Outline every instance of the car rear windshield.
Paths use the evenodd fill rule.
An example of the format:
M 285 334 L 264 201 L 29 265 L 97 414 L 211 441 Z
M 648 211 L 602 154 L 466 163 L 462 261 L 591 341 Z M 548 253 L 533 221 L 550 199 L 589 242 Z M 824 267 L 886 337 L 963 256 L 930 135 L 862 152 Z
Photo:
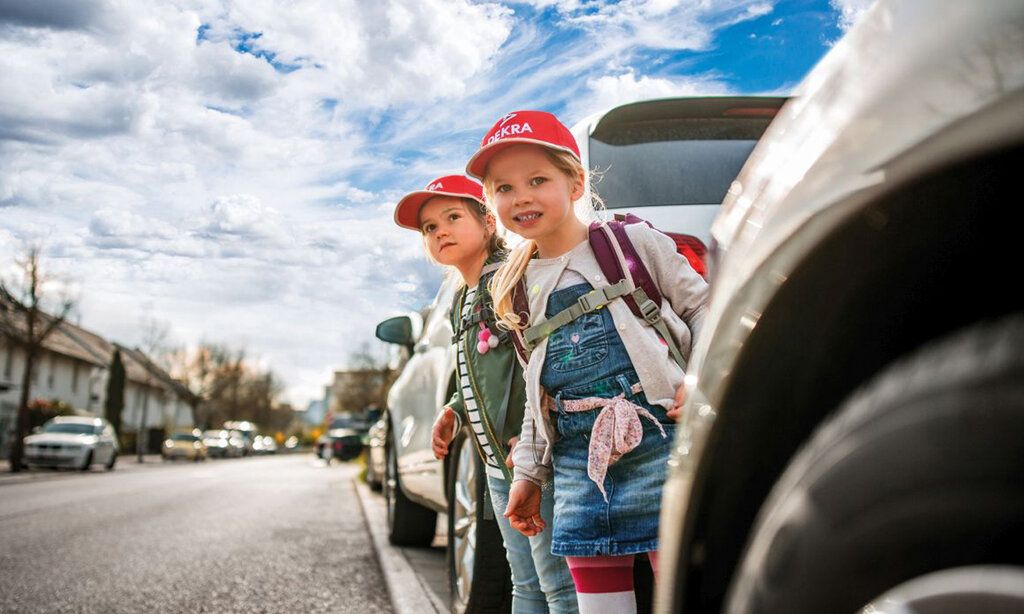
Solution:
M 44 426 L 43 431 L 49 433 L 81 434 L 88 435 L 99 434 L 103 428 L 88 424 L 66 423 L 52 423 Z
M 190 434 L 174 434 L 171 436 L 171 440 L 176 441 L 182 441 L 189 442 L 198 441 L 200 437 Z
M 594 185 L 608 209 L 655 205 L 695 205 L 720 204 L 767 125 L 769 120 L 718 118 L 689 118 L 670 121 L 640 122 L 606 131 L 598 129 L 590 138 L 590 169 L 596 169 L 599 175 Z

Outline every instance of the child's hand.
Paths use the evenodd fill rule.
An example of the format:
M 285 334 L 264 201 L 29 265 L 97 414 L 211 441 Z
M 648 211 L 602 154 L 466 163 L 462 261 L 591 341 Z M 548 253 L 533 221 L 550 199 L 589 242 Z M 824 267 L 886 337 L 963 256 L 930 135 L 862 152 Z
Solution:
M 514 462 L 512 454 L 513 454 L 515 447 L 518 442 L 519 437 L 512 437 L 508 442 L 509 447 L 509 451 L 507 456 L 505 460 L 506 467 L 510 469 L 514 469 Z
M 667 417 L 673 421 L 677 421 L 680 415 L 686 396 L 685 384 L 681 383 L 676 391 L 673 408 L 667 411 Z
M 508 504 L 504 516 L 509 519 L 511 526 L 528 537 L 536 535 L 545 528 L 545 524 L 540 515 L 541 488 L 528 480 L 514 481 L 510 491 Z
M 439 415 L 432 427 L 432 433 L 431 444 L 434 455 L 439 460 L 444 458 L 448 453 L 449 444 L 454 435 L 455 413 L 453 409 L 449 407 L 445 407 Z

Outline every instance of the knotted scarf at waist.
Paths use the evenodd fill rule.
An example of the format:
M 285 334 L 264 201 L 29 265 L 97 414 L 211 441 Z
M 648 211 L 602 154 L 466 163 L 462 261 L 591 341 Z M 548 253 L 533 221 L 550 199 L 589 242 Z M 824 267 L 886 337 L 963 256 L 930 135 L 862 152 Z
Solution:
M 636 448 L 642 440 L 643 432 L 642 417 L 657 425 L 663 438 L 667 437 L 665 430 L 658 420 L 649 410 L 626 399 L 624 393 L 611 398 L 590 397 L 582 399 L 561 401 L 562 408 L 569 413 L 583 412 L 600 409 L 591 431 L 588 455 L 588 476 L 598 487 L 607 503 L 608 499 L 603 483 L 609 466 L 615 463 L 624 455 Z

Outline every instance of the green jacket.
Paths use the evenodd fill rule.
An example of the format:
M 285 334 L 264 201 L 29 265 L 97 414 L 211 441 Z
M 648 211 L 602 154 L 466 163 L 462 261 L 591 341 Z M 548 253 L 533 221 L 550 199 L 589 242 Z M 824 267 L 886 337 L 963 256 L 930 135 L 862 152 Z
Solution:
M 477 287 L 471 319 L 466 322 L 461 321 L 462 306 L 467 292 L 465 287 L 456 292 L 450 312 L 451 325 L 454 332 L 452 343 L 460 346 L 467 358 L 467 371 L 481 415 L 481 419 L 487 440 L 507 480 L 512 482 L 512 472 L 504 465 L 509 452 L 508 440 L 519 435 L 525 410 L 526 396 L 523 372 L 507 333 L 497 328 L 487 285 L 503 253 L 489 259 Z M 480 355 L 477 349 L 479 326 L 481 319 L 491 332 L 499 337 L 499 345 Z M 460 380 L 455 391 L 448 403 L 464 421 L 468 421 Z M 478 453 L 484 455 L 476 437 L 473 437 Z

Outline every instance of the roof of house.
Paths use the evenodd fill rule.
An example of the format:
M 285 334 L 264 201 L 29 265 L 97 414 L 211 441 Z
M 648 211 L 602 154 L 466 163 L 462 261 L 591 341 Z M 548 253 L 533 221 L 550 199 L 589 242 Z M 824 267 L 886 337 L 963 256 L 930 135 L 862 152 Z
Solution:
M 106 366 L 107 362 L 86 348 L 67 332 L 67 327 L 69 323 L 65 320 L 48 334 L 42 345 L 46 350 L 97 366 Z M 0 292 L 0 332 L 11 338 L 23 340 L 28 336 L 28 319 L 25 313 L 17 308 L 8 297 Z M 39 310 L 39 321 L 37 326 L 43 327 L 51 325 L 55 317 Z

